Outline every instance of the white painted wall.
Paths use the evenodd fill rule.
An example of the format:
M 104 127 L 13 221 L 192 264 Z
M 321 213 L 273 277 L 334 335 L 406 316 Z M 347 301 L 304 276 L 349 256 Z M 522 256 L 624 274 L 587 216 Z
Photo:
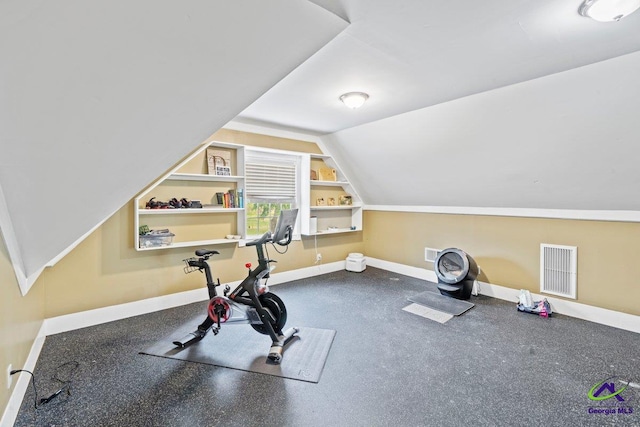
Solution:
M 589 210 L 623 210 L 640 211 L 640 170 L 638 166 L 640 125 L 637 114 L 640 109 L 640 53 L 635 53 L 580 68 L 464 98 L 348 129 L 322 137 L 323 142 L 345 171 L 367 205 L 398 205 Z
M 32 277 L 46 264 L 99 224 L 158 176 L 290 72 L 345 28 L 348 23 L 314 4 L 292 0 L 245 0 L 225 1 L 187 0 L 178 2 L 157 0 L 94 2 L 75 0 L 48 1 L 36 0 L 9 0 L 0 2 L 0 179 L 10 220 L 0 224 L 5 232 L 12 226 L 17 246 L 17 273 Z

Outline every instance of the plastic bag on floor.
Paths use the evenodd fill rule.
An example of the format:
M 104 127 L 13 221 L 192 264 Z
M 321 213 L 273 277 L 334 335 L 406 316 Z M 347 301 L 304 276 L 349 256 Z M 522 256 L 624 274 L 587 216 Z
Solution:
M 552 313 L 551 307 L 546 298 L 544 298 L 540 301 L 533 301 L 530 292 L 527 290 L 520 290 L 519 301 L 516 308 L 520 311 L 539 315 L 543 317 L 549 317 Z

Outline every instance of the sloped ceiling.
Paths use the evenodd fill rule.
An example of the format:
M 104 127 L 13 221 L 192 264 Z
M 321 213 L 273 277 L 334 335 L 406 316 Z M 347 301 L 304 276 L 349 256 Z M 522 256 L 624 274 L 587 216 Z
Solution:
M 120 207 L 128 200 L 339 33 L 348 23 L 311 2 L 292 0 L 244 0 L 224 1 L 188 0 L 176 2 L 151 0 L 96 2 L 78 1 L 9 0 L 0 2 L 0 184 L 15 239 L 25 276 L 31 276 Z M 10 232 L 5 220 L 3 234 Z
M 366 204 L 393 206 L 439 206 L 550 209 L 640 211 L 640 170 L 638 166 L 640 125 L 637 115 L 640 110 L 640 52 L 426 108 L 344 130 L 321 138 L 351 179 Z
M 417 0 L 312 0 L 350 21 L 348 28 L 241 113 L 241 118 L 306 130 L 319 135 L 349 177 L 368 208 L 418 207 L 424 211 L 471 212 L 490 208 L 492 213 L 509 209 L 572 210 L 570 217 L 615 217 L 640 219 L 639 176 L 637 164 L 639 123 L 634 117 L 640 107 L 640 56 L 640 10 L 617 22 L 601 23 L 578 14 L 582 0 L 515 0 L 511 1 Z M 371 97 L 360 109 L 348 110 L 338 99 L 347 91 L 366 91 Z

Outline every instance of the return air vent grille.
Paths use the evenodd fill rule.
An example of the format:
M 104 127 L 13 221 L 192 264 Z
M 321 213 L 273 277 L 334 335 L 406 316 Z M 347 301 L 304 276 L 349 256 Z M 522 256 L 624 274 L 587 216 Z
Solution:
M 440 250 L 431 248 L 425 247 L 425 261 L 430 262 L 434 262 L 437 257 Z
M 544 293 L 556 295 L 569 298 L 576 299 L 577 277 L 577 247 L 573 246 L 565 246 L 545 244 L 541 244 L 540 257 L 540 291 Z

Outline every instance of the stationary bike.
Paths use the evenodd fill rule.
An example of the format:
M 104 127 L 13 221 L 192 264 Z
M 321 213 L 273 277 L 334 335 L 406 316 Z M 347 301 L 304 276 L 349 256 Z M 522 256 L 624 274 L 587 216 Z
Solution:
M 210 329 L 217 336 L 222 323 L 249 323 L 256 332 L 271 336 L 272 344 L 267 357 L 272 362 L 278 364 L 282 361 L 284 344 L 300 329 L 294 327 L 282 332 L 287 319 L 286 307 L 279 297 L 269 291 L 265 283 L 274 267 L 269 266 L 277 261 L 265 257 L 266 243 L 287 247 L 291 241 L 298 209 L 281 211 L 274 233 L 268 232 L 258 239 L 247 242 L 245 246 L 255 246 L 258 257 L 258 266 L 251 271 L 251 263 L 246 264 L 248 275 L 231 293 L 229 285 L 225 286 L 224 295 L 218 295 L 215 287 L 220 285 L 219 279 L 214 284 L 208 260 L 211 256 L 220 253 L 214 250 L 200 249 L 195 251 L 196 258 L 189 258 L 185 260 L 186 265 L 184 269 L 187 274 L 197 270 L 205 273 L 210 300 L 207 311 L 208 315 L 195 331 L 172 343 L 178 347 L 183 348 L 201 340 Z

